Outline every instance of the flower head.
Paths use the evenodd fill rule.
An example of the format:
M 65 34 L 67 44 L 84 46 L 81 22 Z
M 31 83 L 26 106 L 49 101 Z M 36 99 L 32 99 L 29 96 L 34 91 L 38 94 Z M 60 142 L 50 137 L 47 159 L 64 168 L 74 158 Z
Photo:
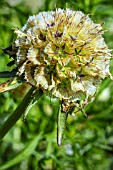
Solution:
M 15 30 L 17 37 L 14 43 L 14 48 L 15 46 L 17 50 L 16 55 L 16 63 L 18 67 L 18 76 L 24 75 L 24 79 L 29 83 L 37 88 L 41 88 L 44 92 L 48 92 L 56 97 L 60 98 L 63 102 L 63 110 L 67 112 L 69 107 L 72 105 L 76 105 L 79 107 L 79 102 L 84 106 L 93 100 L 97 91 L 99 85 L 102 79 L 111 75 L 109 71 L 109 64 L 111 56 L 110 51 L 107 46 L 102 35 L 104 32 L 101 25 L 93 22 L 88 15 L 83 14 L 81 11 L 75 11 L 68 9 L 65 10 L 61 9 L 56 9 L 56 11 L 40 12 L 38 15 L 30 16 L 26 24 L 19 30 Z

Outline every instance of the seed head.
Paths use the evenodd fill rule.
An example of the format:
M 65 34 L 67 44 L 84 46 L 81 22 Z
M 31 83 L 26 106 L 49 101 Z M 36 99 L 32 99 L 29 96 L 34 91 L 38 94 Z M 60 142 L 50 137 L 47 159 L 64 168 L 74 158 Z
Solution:
M 109 65 L 111 56 L 110 51 L 107 46 L 102 35 L 104 32 L 101 25 L 93 22 L 88 15 L 83 14 L 81 11 L 75 11 L 68 9 L 65 10 L 61 9 L 56 9 L 56 11 L 40 12 L 38 15 L 30 16 L 26 24 L 19 30 L 14 30 L 17 35 L 16 41 L 13 43 L 17 50 L 16 57 L 16 63 L 18 67 L 18 76 L 24 75 L 24 79 L 29 83 L 37 88 L 41 88 L 45 92 L 51 94 L 56 97 L 60 98 L 63 102 L 63 110 L 68 112 L 68 108 L 72 105 L 75 105 L 79 107 L 79 105 L 85 106 L 94 99 L 96 93 L 101 80 L 108 76 L 112 77 L 109 71 Z

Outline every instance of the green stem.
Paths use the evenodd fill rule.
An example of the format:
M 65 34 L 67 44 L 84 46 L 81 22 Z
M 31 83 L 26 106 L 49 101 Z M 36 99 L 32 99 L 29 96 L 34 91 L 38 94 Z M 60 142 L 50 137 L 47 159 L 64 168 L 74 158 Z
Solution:
M 34 101 L 34 102 L 39 99 L 42 95 L 43 93 L 41 89 L 40 89 L 36 91 L 35 92 L 35 88 L 33 86 L 28 92 L 19 105 L 13 113 L 9 117 L 5 122 L 0 129 L 0 140 L 3 138 L 12 127 L 26 111 L 31 103 L 33 104 L 32 101 Z
M 8 71 L 0 72 L 0 78 L 8 78 L 15 77 L 16 73 L 16 70 L 15 70 L 11 71 L 12 72 Z

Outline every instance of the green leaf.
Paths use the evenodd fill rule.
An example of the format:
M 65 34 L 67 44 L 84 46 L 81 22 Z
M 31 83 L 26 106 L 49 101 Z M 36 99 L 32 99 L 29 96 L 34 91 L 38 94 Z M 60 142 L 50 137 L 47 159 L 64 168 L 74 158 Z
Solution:
M 62 139 L 63 139 L 64 132 L 66 125 L 66 121 L 68 114 L 69 113 L 62 112 L 60 108 L 59 110 L 58 117 L 57 130 L 57 143 L 59 147 L 62 143 Z
M 16 77 L 14 78 L 13 78 L 1 84 L 0 85 L 0 93 L 3 92 L 5 92 L 16 88 L 22 84 L 23 82 L 18 79 L 20 78 Z

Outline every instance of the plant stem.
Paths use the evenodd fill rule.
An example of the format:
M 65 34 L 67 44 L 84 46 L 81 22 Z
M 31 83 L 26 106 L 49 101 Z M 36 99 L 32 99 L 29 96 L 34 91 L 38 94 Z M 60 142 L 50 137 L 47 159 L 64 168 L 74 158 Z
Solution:
M 25 96 L 19 105 L 16 109 L 8 118 L 4 123 L 0 129 L 0 140 L 3 138 L 12 127 L 19 119 L 26 110 L 27 109 L 29 108 L 27 107 L 32 108 L 28 106 L 31 104 L 33 105 L 33 101 L 32 103 L 33 100 L 36 104 L 36 100 L 37 100 L 41 97 L 43 93 L 41 89 L 35 91 L 35 87 L 32 87 Z
M 15 77 L 16 73 L 16 70 L 15 70 L 11 71 L 12 72 L 8 71 L 0 72 L 0 78 L 8 78 Z

